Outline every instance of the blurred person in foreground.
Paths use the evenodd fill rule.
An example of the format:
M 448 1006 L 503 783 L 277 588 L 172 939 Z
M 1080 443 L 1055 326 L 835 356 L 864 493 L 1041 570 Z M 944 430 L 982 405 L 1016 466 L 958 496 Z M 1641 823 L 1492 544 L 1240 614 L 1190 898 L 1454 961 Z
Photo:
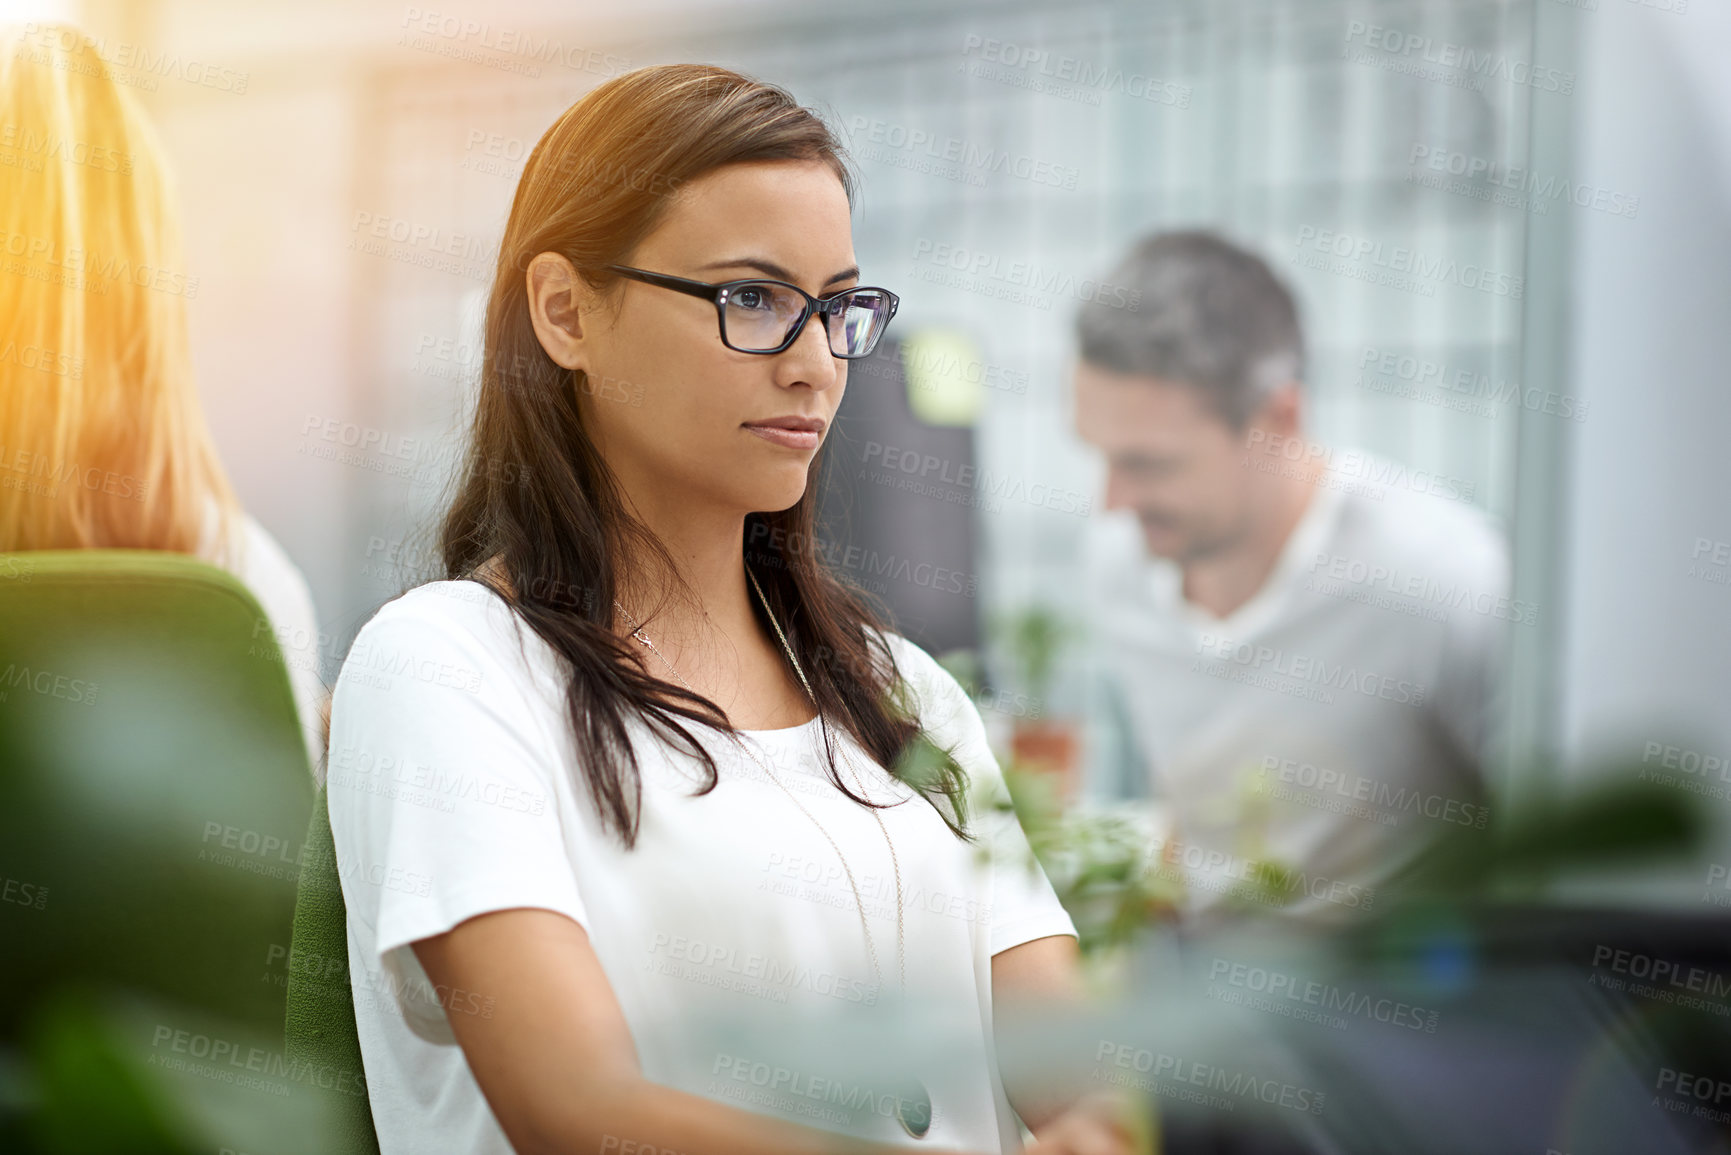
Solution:
M 1215 925 L 1234 912 L 1278 913 L 1315 924 L 1374 910 L 1378 892 L 1435 837 L 1452 826 L 1483 828 L 1489 818 L 1483 769 L 1501 647 L 1509 622 L 1529 620 L 1534 608 L 1509 601 L 1506 543 L 1448 479 L 1309 440 L 1305 429 L 1304 344 L 1294 299 L 1261 259 L 1210 233 L 1190 231 L 1143 238 L 1106 278 L 1141 292 L 1136 311 L 1089 303 L 1078 316 L 1079 361 L 1074 374 L 1076 428 L 1105 458 L 1107 517 L 1089 562 L 1095 632 L 1164 820 L 1153 849 L 1158 874 L 1180 888 L 1179 914 L 1193 926 Z
M 277 635 L 315 775 L 322 759 L 328 695 L 319 675 L 315 611 L 306 580 L 278 543 L 240 504 L 214 448 L 193 381 L 186 301 L 196 295 L 197 279 L 186 275 L 173 201 L 175 192 L 162 146 L 142 110 L 86 35 L 71 26 L 44 24 L 0 27 L 0 332 L 0 550 L 147 549 L 190 554 L 232 571 L 258 599 Z

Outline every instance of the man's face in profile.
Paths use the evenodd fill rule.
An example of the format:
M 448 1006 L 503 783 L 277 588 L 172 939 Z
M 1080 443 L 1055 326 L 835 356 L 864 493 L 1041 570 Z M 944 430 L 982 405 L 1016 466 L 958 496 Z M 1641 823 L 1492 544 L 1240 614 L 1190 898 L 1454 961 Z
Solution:
M 1106 464 L 1105 509 L 1127 509 L 1138 517 L 1148 553 L 1183 564 L 1202 559 L 1236 542 L 1248 529 L 1253 470 L 1245 468 L 1245 432 L 1232 427 L 1194 386 L 1158 378 L 1120 374 L 1082 361 L 1077 364 L 1074 375 L 1077 434 L 1102 452 Z

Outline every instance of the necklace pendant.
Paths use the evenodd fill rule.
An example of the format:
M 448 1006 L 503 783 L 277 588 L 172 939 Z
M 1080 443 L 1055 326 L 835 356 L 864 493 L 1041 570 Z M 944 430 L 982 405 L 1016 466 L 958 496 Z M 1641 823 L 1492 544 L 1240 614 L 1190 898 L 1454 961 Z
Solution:
M 929 1095 L 924 1086 L 917 1078 L 908 1075 L 896 1096 L 896 1119 L 906 1133 L 914 1139 L 924 1138 L 929 1132 L 932 1120 L 932 1107 Z

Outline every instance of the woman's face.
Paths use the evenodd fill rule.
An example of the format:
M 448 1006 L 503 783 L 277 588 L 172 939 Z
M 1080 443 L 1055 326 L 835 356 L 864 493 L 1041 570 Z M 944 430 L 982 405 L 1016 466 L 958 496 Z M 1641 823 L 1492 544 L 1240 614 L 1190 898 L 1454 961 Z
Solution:
M 627 279 L 612 297 L 579 294 L 578 335 L 565 357 L 548 347 L 555 360 L 586 373 L 578 401 L 585 426 L 632 500 L 646 513 L 742 515 L 753 511 L 779 511 L 796 503 L 805 491 L 809 465 L 826 436 L 846 386 L 846 362 L 832 355 L 821 318 L 810 318 L 792 347 L 774 356 L 739 352 L 723 345 L 712 301 Z M 730 165 L 684 185 L 661 225 L 621 264 L 708 283 L 756 277 L 788 281 L 819 297 L 859 284 L 848 202 L 837 175 L 821 161 L 775 161 Z M 789 417 L 816 419 L 823 426 L 807 446 L 753 432 L 754 424 Z M 531 295 L 537 293 L 534 265 L 530 268 Z M 538 315 L 537 332 L 550 344 Z

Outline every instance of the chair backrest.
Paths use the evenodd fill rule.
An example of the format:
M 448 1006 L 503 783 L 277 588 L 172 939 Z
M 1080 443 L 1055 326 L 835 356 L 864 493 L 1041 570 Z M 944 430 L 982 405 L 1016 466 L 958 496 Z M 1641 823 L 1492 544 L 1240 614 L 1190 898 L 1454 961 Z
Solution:
M 298 895 L 294 915 L 291 962 L 288 983 L 286 1042 L 289 1061 L 303 1068 L 330 1074 L 319 1083 L 336 1087 L 339 1093 L 331 1095 L 338 1155 L 377 1155 L 378 1147 L 365 1086 L 348 961 L 345 902 L 342 895 L 325 789 L 319 788 L 305 840 Z
M 293 913 L 313 786 L 289 680 L 269 622 L 251 593 L 232 574 L 191 557 L 162 551 L 80 550 L 0 554 L 0 926 L 1 1038 L 11 1035 L 34 1004 L 62 984 L 135 993 L 158 1005 L 185 1008 L 186 1022 L 226 1021 L 266 1039 L 282 1040 Z M 164 1020 L 150 1044 L 171 1047 L 193 1026 Z

